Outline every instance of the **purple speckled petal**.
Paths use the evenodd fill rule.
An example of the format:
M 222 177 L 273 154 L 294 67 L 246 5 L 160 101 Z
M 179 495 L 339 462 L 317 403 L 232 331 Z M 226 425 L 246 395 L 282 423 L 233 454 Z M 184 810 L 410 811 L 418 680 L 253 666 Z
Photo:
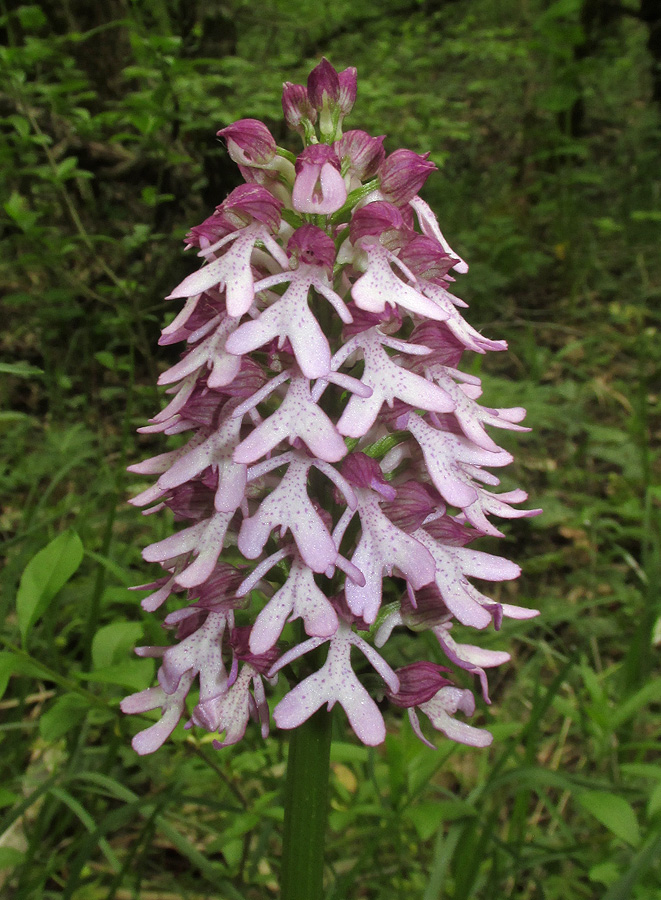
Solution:
M 283 586 L 275 593 L 258 615 L 250 635 L 250 650 L 256 654 L 263 653 L 272 648 L 278 639 L 286 621 L 302 617 L 307 635 L 327 638 L 336 632 L 338 625 L 337 615 L 332 605 L 314 581 L 312 570 L 299 558 L 295 557 L 287 580 Z
M 282 533 L 286 529 L 290 529 L 305 563 L 316 572 L 321 573 L 334 563 L 337 556 L 336 546 L 322 519 L 310 501 L 307 491 L 307 481 L 311 460 L 298 454 L 292 458 L 287 471 L 278 485 L 262 502 L 257 512 L 251 517 L 244 519 L 238 538 L 238 547 L 246 558 L 254 559 L 259 556 L 273 528 L 280 527 Z
M 348 606 L 354 614 L 362 616 L 370 625 L 376 619 L 381 603 L 383 571 L 391 572 L 395 566 L 416 589 L 428 583 L 434 578 L 435 566 L 431 553 L 419 541 L 397 528 L 380 509 L 377 495 L 365 489 L 357 489 L 359 510 L 362 532 L 357 548 L 351 560 L 364 574 L 366 583 L 363 587 L 349 580 L 344 587 Z
M 385 725 L 378 707 L 354 674 L 350 661 L 351 633 L 348 625 L 341 623 L 336 634 L 331 640 L 327 658 L 323 667 L 293 688 L 276 707 L 273 716 L 279 728 L 288 729 L 295 728 L 310 717 L 326 702 L 330 709 L 337 701 L 342 705 L 356 734 L 362 742 L 369 746 L 380 744 L 385 738 Z
M 328 462 L 337 462 L 346 454 L 347 448 L 335 426 L 325 413 L 312 401 L 308 380 L 301 376 L 293 377 L 285 398 L 276 412 L 263 422 L 244 439 L 234 452 L 234 461 L 248 464 L 254 462 L 275 448 L 283 440 L 287 439 L 292 444 L 297 436 L 305 443 L 314 455 Z
M 349 345 L 352 350 L 360 349 L 364 355 L 365 365 L 361 381 L 373 391 L 367 399 L 354 394 L 346 406 L 337 426 L 340 433 L 350 437 L 361 437 L 372 427 L 384 402 L 390 405 L 397 399 L 427 410 L 438 412 L 452 412 L 455 404 L 446 392 L 434 390 L 435 386 L 420 376 L 406 369 L 389 356 L 383 346 L 383 336 L 375 329 L 370 329 L 351 339 Z M 334 359 L 334 366 L 341 360 L 346 350 Z
M 394 307 L 399 306 L 413 313 L 440 321 L 447 319 L 448 311 L 396 276 L 391 267 L 392 255 L 378 243 L 367 243 L 364 249 L 368 255 L 368 267 L 365 272 L 354 284 L 351 290 L 351 295 L 358 308 L 377 313 L 383 312 L 387 303 Z
M 309 266 L 302 266 L 309 271 L 292 273 L 291 283 L 285 294 L 264 311 L 257 319 L 244 323 L 228 338 L 225 347 L 231 353 L 242 355 L 251 352 L 277 337 L 281 346 L 288 337 L 291 342 L 298 365 L 305 376 L 309 378 L 323 377 L 330 371 L 331 354 L 328 342 L 308 305 L 308 295 L 315 271 Z
M 476 728 L 453 718 L 454 713 L 460 710 L 470 717 L 474 712 L 474 700 L 470 691 L 451 687 L 443 687 L 434 698 L 422 704 L 419 708 L 427 715 L 433 726 L 454 741 L 476 747 L 487 747 L 492 743 L 493 737 L 488 731 Z

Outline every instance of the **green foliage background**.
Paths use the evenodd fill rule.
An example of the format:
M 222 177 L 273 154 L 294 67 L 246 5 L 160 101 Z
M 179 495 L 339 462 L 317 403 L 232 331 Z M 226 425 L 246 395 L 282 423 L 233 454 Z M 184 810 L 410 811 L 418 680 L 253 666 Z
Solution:
M 595 898 L 653 900 L 661 894 L 661 766 L 659 762 L 660 419 L 661 15 L 649 0 L 332 0 L 226 0 L 124 0 L 0 3 L 0 128 L 2 332 L 0 338 L 1 535 L 6 559 L 0 598 L 0 894 L 17 899 L 258 898 L 277 896 L 285 741 L 250 734 L 242 745 L 219 752 L 182 730 L 153 758 L 138 760 L 128 742 L 138 726 L 118 714 L 119 698 L 152 682 L 153 661 L 131 658 L 134 643 L 164 643 L 156 617 L 143 614 L 131 587 L 148 579 L 139 551 L 172 527 L 164 518 L 143 519 L 125 503 L 131 489 L 124 467 L 162 445 L 134 432 L 159 405 L 155 381 L 174 350 L 156 347 L 157 331 L 172 308 L 161 299 L 192 267 L 179 242 L 240 180 L 214 132 L 238 117 L 261 117 L 283 146 L 296 146 L 280 119 L 280 83 L 302 80 L 323 53 L 338 67 L 359 67 L 359 98 L 349 126 L 389 135 L 385 146 L 429 150 L 440 169 L 424 190 L 451 242 L 472 264 L 457 292 L 471 303 L 470 323 L 510 343 L 509 353 L 471 361 L 493 406 L 526 405 L 534 432 L 507 443 L 518 459 L 504 486 L 523 485 L 546 514 L 511 525 L 503 551 L 524 565 L 524 577 L 501 590 L 503 599 L 542 608 L 540 620 L 506 625 L 490 646 L 512 650 L 514 659 L 493 681 L 494 706 L 479 713 L 497 738 L 488 753 L 441 743 L 435 753 L 419 744 L 401 720 L 391 719 L 385 749 L 359 747 L 336 716 L 326 900 L 391 898 L 394 892 L 426 900 Z

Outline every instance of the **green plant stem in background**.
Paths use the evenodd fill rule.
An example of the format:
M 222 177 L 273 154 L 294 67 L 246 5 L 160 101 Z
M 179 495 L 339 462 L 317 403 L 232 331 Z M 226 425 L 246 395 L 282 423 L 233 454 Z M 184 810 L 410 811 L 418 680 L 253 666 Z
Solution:
M 327 819 L 332 713 L 323 708 L 293 731 L 290 737 L 284 811 L 284 831 L 281 880 L 281 900 L 321 900 L 323 887 L 324 843 Z

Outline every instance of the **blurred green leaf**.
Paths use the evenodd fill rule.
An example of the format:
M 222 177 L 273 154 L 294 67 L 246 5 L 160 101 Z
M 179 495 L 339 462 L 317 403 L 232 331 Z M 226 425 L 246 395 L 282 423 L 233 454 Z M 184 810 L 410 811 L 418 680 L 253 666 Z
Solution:
M 89 708 L 89 704 L 85 698 L 75 693 L 69 693 L 58 697 L 51 707 L 41 714 L 39 721 L 39 731 L 43 739 L 48 742 L 55 741 L 74 728 L 78 727 Z
M 24 645 L 32 627 L 67 581 L 71 578 L 81 564 L 84 553 L 83 546 L 76 532 L 71 529 L 57 537 L 38 553 L 27 565 L 21 577 L 16 602 L 20 633 Z
M 640 831 L 637 818 L 632 806 L 625 799 L 618 795 L 602 791 L 588 791 L 576 795 L 577 802 L 615 835 L 622 840 L 634 847 L 640 844 Z
M 101 669 L 128 659 L 138 641 L 143 633 L 143 627 L 140 623 L 118 621 L 109 624 L 98 629 L 92 641 L 92 662 L 95 669 Z

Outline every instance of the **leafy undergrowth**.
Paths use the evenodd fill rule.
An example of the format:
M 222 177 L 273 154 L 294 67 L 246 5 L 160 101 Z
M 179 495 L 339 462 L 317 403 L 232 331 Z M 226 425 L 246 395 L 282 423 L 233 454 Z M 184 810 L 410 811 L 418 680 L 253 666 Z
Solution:
M 340 713 L 335 718 L 326 900 L 404 896 L 461 900 L 590 898 L 655 900 L 661 878 L 661 767 L 658 756 L 661 679 L 657 665 L 661 568 L 661 397 L 658 112 L 651 104 L 644 26 L 626 17 L 591 35 L 590 54 L 576 53 L 586 29 L 582 3 L 454 3 L 392 8 L 390 17 L 340 2 L 324 14 L 302 0 L 287 15 L 274 5 L 260 23 L 242 2 L 223 4 L 223 12 L 189 3 L 188 19 L 174 3 L 127 5 L 126 19 L 93 20 L 83 7 L 23 6 L 1 17 L 8 44 L 2 51 L 4 246 L 0 267 L 7 326 L 0 338 L 3 409 L 0 418 L 3 553 L 0 667 L 0 893 L 11 898 L 255 900 L 277 895 L 286 743 L 277 733 L 264 743 L 252 730 L 241 745 L 218 752 L 181 728 L 156 756 L 140 760 L 129 747 L 133 725 L 117 711 L 120 698 L 153 682 L 153 661 L 131 657 L 135 643 L 163 643 L 155 617 L 143 614 L 131 586 L 148 580 L 140 549 L 167 533 L 167 522 L 141 518 L 125 502 L 131 488 L 124 468 L 157 445 L 133 434 L 154 407 L 156 373 L 169 362 L 154 342 L 167 305 L 158 299 L 190 268 L 176 241 L 233 187 L 230 165 L 210 137 L 219 126 L 244 114 L 267 118 L 276 110 L 282 73 L 294 79 L 320 51 L 361 70 L 366 128 L 393 134 L 394 145 L 441 148 L 428 196 L 472 268 L 458 292 L 472 303 L 472 323 L 511 346 L 483 372 L 486 400 L 495 406 L 526 405 L 532 433 L 507 442 L 518 461 L 503 486 L 524 485 L 545 515 L 510 527 L 503 551 L 525 567 L 519 582 L 501 589 L 507 601 L 541 608 L 540 619 L 506 624 L 490 645 L 512 651 L 513 660 L 492 683 L 493 706 L 478 713 L 496 737 L 491 750 L 475 752 L 443 741 L 429 751 L 394 714 L 385 746 L 371 751 L 352 742 Z M 263 69 L 249 63 L 266 39 L 274 52 Z M 579 99 L 585 108 L 580 129 L 572 119 Z

